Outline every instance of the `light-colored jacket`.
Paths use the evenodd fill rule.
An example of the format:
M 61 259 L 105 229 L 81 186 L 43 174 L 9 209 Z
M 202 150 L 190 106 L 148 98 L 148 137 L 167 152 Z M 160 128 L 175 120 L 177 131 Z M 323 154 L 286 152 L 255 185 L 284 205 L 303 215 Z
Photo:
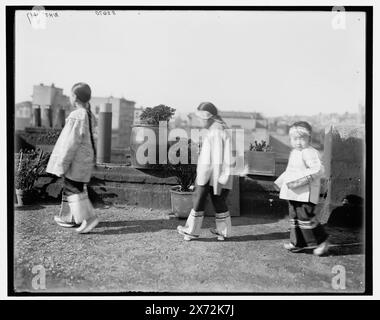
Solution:
M 86 109 L 81 107 L 71 112 L 67 118 L 64 126 L 51 154 L 47 167 L 46 172 L 59 176 L 59 177 L 64 176 L 72 180 L 86 183 L 90 181 L 91 175 L 94 165 L 94 153 L 91 141 L 89 126 L 89 121 Z M 92 124 L 95 120 L 92 114 Z
M 293 149 L 290 154 L 287 167 L 284 173 L 279 176 L 275 183 L 280 189 L 280 198 L 283 199 L 304 202 L 310 202 L 317 204 L 319 200 L 320 192 L 320 180 L 324 173 L 324 167 L 320 159 L 319 152 L 314 148 L 310 146 L 310 147 L 300 150 Z M 292 189 L 288 188 L 287 183 L 307 176 L 311 176 L 311 182 Z
M 203 136 L 202 147 L 198 158 L 196 183 L 199 185 L 204 185 L 208 184 L 213 187 L 214 194 L 219 195 L 222 189 L 232 189 L 232 178 L 231 174 L 232 154 L 232 145 L 230 133 L 224 125 L 215 121 L 209 128 L 206 135 Z

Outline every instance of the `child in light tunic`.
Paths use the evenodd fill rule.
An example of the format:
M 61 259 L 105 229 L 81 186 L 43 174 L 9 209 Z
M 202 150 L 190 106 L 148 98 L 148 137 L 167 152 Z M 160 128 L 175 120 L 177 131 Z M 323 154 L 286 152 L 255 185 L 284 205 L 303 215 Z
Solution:
M 220 242 L 231 236 L 231 217 L 226 203 L 226 199 L 232 187 L 231 164 L 231 138 L 226 124 L 218 114 L 217 108 L 211 102 L 204 102 L 199 105 L 196 113 L 206 133 L 204 137 L 197 164 L 197 172 L 193 202 L 193 207 L 186 222 L 185 226 L 178 226 L 177 229 L 180 234 L 184 236 L 184 240 L 188 241 L 199 237 L 204 216 L 207 196 L 210 195 L 211 201 L 214 207 L 216 214 L 216 228 L 210 229 L 211 233 L 215 234 Z
M 275 183 L 280 189 L 280 198 L 288 200 L 289 205 L 290 231 L 290 242 L 283 245 L 286 249 L 293 252 L 297 252 L 307 248 L 313 248 L 314 255 L 324 255 L 328 250 L 328 237 L 324 229 L 315 216 L 315 207 L 319 200 L 320 188 L 320 180 L 324 173 L 324 168 L 317 150 L 310 145 L 312 128 L 308 122 L 300 121 L 295 123 L 290 127 L 289 134 L 291 145 L 293 149 L 290 154 L 288 164 L 285 172 L 279 176 Z
M 70 227 L 79 226 L 76 230 L 79 233 L 87 233 L 96 227 L 99 221 L 94 212 L 93 207 L 84 188 L 89 181 L 95 164 L 96 152 L 92 126 L 94 119 L 90 109 L 91 89 L 86 83 L 78 83 L 73 86 L 70 99 L 71 103 L 76 109 L 70 113 L 52 152 L 47 167 L 46 171 L 57 176 L 62 177 L 64 186 L 61 210 L 60 215 L 54 217 L 57 224 L 63 227 Z

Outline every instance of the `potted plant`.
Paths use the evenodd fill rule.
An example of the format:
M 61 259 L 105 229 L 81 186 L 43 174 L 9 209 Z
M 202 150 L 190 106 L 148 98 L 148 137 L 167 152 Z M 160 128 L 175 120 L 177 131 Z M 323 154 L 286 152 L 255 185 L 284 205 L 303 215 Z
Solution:
M 134 168 L 148 168 L 150 169 L 160 167 L 159 160 L 160 147 L 164 146 L 167 153 L 167 126 L 168 122 L 173 116 L 176 110 L 172 108 L 161 104 L 152 108 L 148 108 L 144 109 L 140 116 L 140 123 L 133 125 L 131 135 L 131 163 Z M 157 152 L 152 164 L 149 161 L 145 162 L 148 152 L 153 149 Z M 160 122 L 167 122 L 164 128 L 159 128 Z M 159 129 L 163 130 L 165 137 L 160 137 Z M 165 138 L 165 142 L 161 140 Z
M 171 204 L 172 212 L 176 217 L 181 218 L 187 218 L 192 208 L 193 204 L 192 198 L 194 186 L 196 175 L 196 165 L 192 164 L 175 164 L 177 165 L 168 164 L 167 169 L 170 173 L 176 177 L 178 185 L 172 187 L 170 191 L 171 197 Z
M 15 185 L 17 201 L 18 205 L 22 206 L 23 205 L 30 204 L 32 199 L 33 193 L 33 187 L 35 182 L 45 169 L 50 155 L 42 151 L 38 152 L 33 150 L 25 152 L 21 150 L 20 153 L 16 153 L 15 162 L 16 166 L 15 171 Z
M 183 140 L 181 139 L 176 141 L 184 144 L 183 146 L 187 148 L 187 161 L 183 158 L 182 158 L 185 163 L 181 163 L 180 159 L 178 164 L 172 164 L 170 158 L 168 164 L 164 167 L 166 176 L 173 176 L 177 179 L 177 184 L 170 189 L 172 213 L 179 218 L 187 218 L 192 208 L 193 204 L 192 198 L 196 173 L 196 163 L 192 163 L 192 152 L 197 152 L 196 145 L 191 139 Z M 184 149 L 177 149 L 175 156 L 181 159 L 180 150 Z
M 258 142 L 255 139 L 254 144 L 250 143 L 249 151 L 245 151 L 245 164 L 248 169 L 248 174 L 270 176 L 275 176 L 275 154 L 272 150 L 271 146 L 264 141 Z

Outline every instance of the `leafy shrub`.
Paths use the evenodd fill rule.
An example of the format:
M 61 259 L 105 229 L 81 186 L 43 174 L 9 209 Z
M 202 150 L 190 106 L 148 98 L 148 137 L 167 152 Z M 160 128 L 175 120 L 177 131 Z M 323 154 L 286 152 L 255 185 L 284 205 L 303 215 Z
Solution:
M 153 125 L 159 125 L 160 120 L 161 121 L 168 121 L 172 118 L 175 113 L 176 109 L 161 104 L 152 108 L 148 107 L 149 108 L 144 109 L 140 116 L 140 120 L 144 123 L 150 124 Z
M 188 155 L 187 162 L 189 163 L 185 163 L 171 164 L 169 160 L 169 163 L 163 168 L 168 172 L 170 176 L 175 176 L 177 180 L 179 187 L 178 192 L 186 192 L 190 191 L 190 187 L 194 184 L 196 176 L 196 165 L 191 163 L 191 153 L 193 150 L 194 144 L 191 139 L 187 139 L 187 147 Z M 176 155 L 178 157 L 180 157 L 180 149 L 178 149 Z M 179 141 L 177 138 L 177 142 Z M 186 141 L 183 142 L 186 143 Z
M 49 153 L 44 153 L 41 149 L 41 151 L 30 150 L 30 151 L 21 151 L 15 154 L 15 188 L 23 190 L 31 190 L 35 182 L 38 178 L 44 171 L 46 168 L 50 155 Z
M 254 144 L 250 143 L 249 151 L 253 151 L 268 152 L 272 151 L 272 147 L 271 146 L 266 144 L 266 141 L 262 140 L 259 144 L 255 139 Z
M 196 176 L 196 165 L 190 164 L 183 164 L 179 163 L 179 164 L 172 165 L 174 164 L 169 164 L 166 166 L 166 170 L 170 172 L 171 175 L 176 177 L 179 187 L 178 191 L 181 192 L 187 192 L 191 190 L 190 187 L 194 184 Z

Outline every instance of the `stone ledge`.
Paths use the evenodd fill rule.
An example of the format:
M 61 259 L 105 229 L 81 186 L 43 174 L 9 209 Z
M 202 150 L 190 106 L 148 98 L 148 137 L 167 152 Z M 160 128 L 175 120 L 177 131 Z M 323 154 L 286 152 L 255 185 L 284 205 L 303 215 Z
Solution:
M 136 169 L 126 165 L 120 165 L 98 164 L 95 169 L 92 176 L 99 180 L 121 182 L 137 183 L 162 184 L 166 184 L 173 185 L 177 184 L 175 176 L 170 176 L 167 172 L 160 170 L 149 170 L 151 169 L 144 170 Z

